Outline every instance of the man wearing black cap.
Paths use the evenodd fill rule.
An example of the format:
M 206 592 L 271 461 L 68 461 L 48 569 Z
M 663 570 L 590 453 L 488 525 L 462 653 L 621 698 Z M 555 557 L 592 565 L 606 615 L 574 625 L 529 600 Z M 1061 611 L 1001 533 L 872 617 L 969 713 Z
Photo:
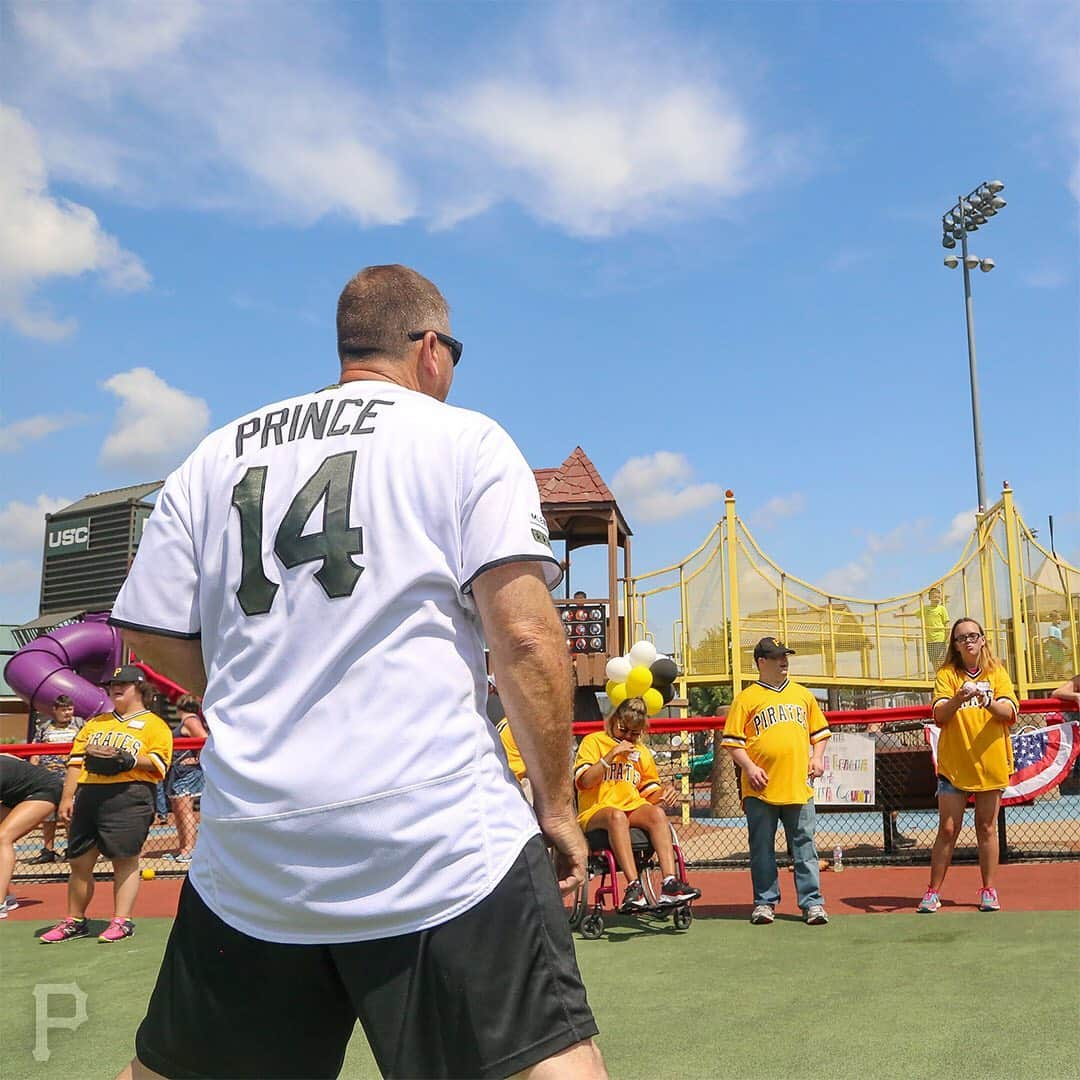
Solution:
M 750 921 L 757 925 L 771 924 L 780 895 L 775 849 L 776 826 L 782 820 L 791 847 L 798 904 L 808 925 L 820 925 L 828 922 L 820 890 L 818 855 L 814 845 L 815 815 L 812 780 L 824 772 L 824 746 L 831 733 L 816 698 L 806 688 L 787 679 L 788 657 L 795 652 L 773 637 L 763 637 L 754 648 L 754 657 L 760 680 L 738 693 L 727 714 L 722 743 L 741 770 L 741 791 L 748 827 L 754 906 Z
M 67 857 L 71 865 L 68 887 L 68 916 L 39 938 L 41 943 L 54 944 L 89 935 L 85 914 L 94 893 L 93 869 L 100 854 L 113 861 L 114 913 L 108 927 L 98 936 L 101 943 L 117 942 L 135 933 L 131 917 L 140 882 L 139 855 L 154 817 L 154 785 L 165 776 L 172 756 L 172 733 L 164 720 L 144 707 L 155 692 L 139 665 L 119 666 L 107 682 L 114 711 L 90 718 L 75 737 L 68 760 L 64 789 L 57 816 L 68 825 Z

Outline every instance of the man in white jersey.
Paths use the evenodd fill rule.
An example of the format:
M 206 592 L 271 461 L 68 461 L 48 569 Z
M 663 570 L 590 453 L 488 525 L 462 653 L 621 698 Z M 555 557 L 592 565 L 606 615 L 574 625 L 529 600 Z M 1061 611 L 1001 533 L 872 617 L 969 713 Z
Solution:
M 205 778 L 199 837 L 168 947 L 128 1076 L 334 1077 L 358 1017 L 386 1076 L 605 1076 L 560 897 L 585 877 L 586 848 L 575 818 L 569 772 L 571 681 L 562 625 L 548 594 L 562 574 L 551 552 L 534 477 L 510 437 L 488 417 L 445 404 L 462 345 L 450 336 L 447 303 L 432 283 L 403 266 L 368 267 L 347 284 L 337 307 L 341 384 L 258 409 L 210 435 L 165 483 L 111 617 L 141 658 L 201 696 L 211 735 L 201 757 Z M 486 718 L 485 639 L 533 786 L 535 817 L 506 766 Z M 560 882 L 552 875 L 541 832 L 558 854 Z

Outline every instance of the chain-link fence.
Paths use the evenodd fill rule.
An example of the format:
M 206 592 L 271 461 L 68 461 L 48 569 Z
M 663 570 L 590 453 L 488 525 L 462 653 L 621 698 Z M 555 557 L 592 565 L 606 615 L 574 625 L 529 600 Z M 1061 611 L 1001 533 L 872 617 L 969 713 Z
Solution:
M 200 795 L 170 796 L 171 784 L 169 778 L 161 785 L 154 820 L 141 854 L 140 869 L 163 875 L 185 873 L 190 859 L 184 857 L 185 850 L 191 850 L 197 835 Z M 64 855 L 67 836 L 66 828 L 62 822 L 55 822 L 56 831 L 52 849 L 59 855 L 55 860 L 43 861 L 44 844 L 41 826 L 37 827 L 16 842 L 13 881 L 46 881 L 66 878 L 70 869 Z M 65 755 L 71 748 L 66 744 L 28 744 L 3 747 L 4 752 L 31 759 L 37 755 Z M 177 738 L 174 742 L 174 752 L 199 749 L 203 739 Z M 95 877 L 110 877 L 112 872 L 112 862 L 102 855 L 95 868 Z
M 872 801 L 848 805 L 817 805 L 816 843 L 820 857 L 830 860 L 838 847 L 845 863 L 878 865 L 928 863 L 938 824 L 935 773 L 925 731 L 928 707 L 827 714 L 833 732 L 861 734 L 872 740 L 875 781 Z M 736 768 L 725 750 L 713 751 L 723 719 L 703 718 L 687 721 L 690 731 L 659 730 L 648 737 L 663 782 L 687 789 L 684 801 L 673 820 L 687 864 L 696 867 L 741 867 L 749 864 L 746 822 L 741 809 Z M 1080 765 L 1078 761 L 1041 795 L 1000 809 L 998 828 L 1002 861 L 1080 859 Z M 1046 701 L 1026 701 L 1016 732 L 1036 730 L 1080 718 L 1055 711 L 1040 712 Z M 973 807 L 966 813 L 953 862 L 977 862 Z M 785 831 L 778 829 L 776 848 L 781 865 L 787 860 Z
M 847 806 L 818 806 L 816 841 L 820 856 L 830 860 L 835 848 L 842 848 L 844 863 L 881 865 L 928 862 L 937 828 L 936 780 L 924 729 L 929 707 L 826 713 L 833 731 L 862 734 L 873 740 L 875 781 L 873 801 Z M 661 780 L 684 792 L 683 802 L 672 813 L 684 857 L 691 867 L 743 867 L 749 863 L 746 823 L 740 804 L 735 768 L 726 751 L 712 752 L 722 718 L 657 719 L 647 740 L 657 760 Z M 1003 861 L 1080 859 L 1080 761 L 1045 792 L 1022 803 L 1001 808 L 999 834 Z M 187 863 L 177 860 L 188 823 L 179 816 L 189 813 L 192 830 L 197 829 L 199 796 L 186 796 L 184 804 L 167 803 L 167 813 L 152 826 L 142 853 L 142 868 L 163 875 L 184 873 Z M 17 842 L 14 879 L 23 881 L 65 878 L 69 867 L 65 861 L 41 863 L 42 841 L 40 827 Z M 1038 700 L 1023 702 L 1018 730 L 1042 728 L 1080 718 L 1077 714 L 1063 714 Z M 977 861 L 973 816 L 969 809 L 954 857 L 955 862 Z M 777 855 L 782 865 L 787 857 L 783 829 L 777 835 Z M 7 747 L 7 751 L 28 757 L 41 747 Z M 111 873 L 111 864 L 103 858 L 95 870 L 100 877 Z M 202 740 L 181 739 L 177 748 L 196 748 Z M 66 833 L 60 825 L 55 848 L 62 851 Z M 574 728 L 579 736 L 598 725 L 581 723 Z M 50 745 L 51 753 L 66 749 Z

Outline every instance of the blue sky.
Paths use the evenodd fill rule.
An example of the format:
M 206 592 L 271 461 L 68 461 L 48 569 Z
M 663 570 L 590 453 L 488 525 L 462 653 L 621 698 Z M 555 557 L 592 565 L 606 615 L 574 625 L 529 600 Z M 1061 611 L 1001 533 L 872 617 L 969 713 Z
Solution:
M 754 3 L 653 5 L 169 3 L 53 3 L 3 3 L 0 179 L 7 222 L 0 227 L 0 623 L 34 617 L 44 513 L 89 492 L 164 476 L 208 430 L 251 408 L 334 380 L 333 310 L 342 284 L 364 264 L 404 261 L 441 285 L 466 348 L 450 400 L 497 417 L 536 467 L 557 465 L 580 443 L 613 489 L 635 533 L 634 570 L 665 567 L 696 547 L 722 512 L 722 490 L 731 487 L 758 540 L 789 572 L 841 593 L 872 598 L 921 587 L 953 565 L 976 503 L 961 275 L 942 266 L 939 215 L 982 180 L 1003 179 L 1008 207 L 970 241 L 997 269 L 973 278 L 987 486 L 993 497 L 1009 479 L 1022 512 L 1044 541 L 1053 514 L 1058 551 L 1080 564 L 1080 337 L 1077 206 L 1080 195 L 1080 8 L 1054 4 Z M 599 560 L 582 559 L 577 584 L 600 591 Z

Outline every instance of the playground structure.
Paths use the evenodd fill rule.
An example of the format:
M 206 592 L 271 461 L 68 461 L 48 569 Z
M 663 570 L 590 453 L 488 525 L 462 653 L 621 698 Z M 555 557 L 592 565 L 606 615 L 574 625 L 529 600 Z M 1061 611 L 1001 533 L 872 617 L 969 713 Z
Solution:
M 758 676 L 752 657 L 754 643 L 764 635 L 776 635 L 797 652 L 791 659 L 790 676 L 813 687 L 854 690 L 858 702 L 869 706 L 874 695 L 911 693 L 922 698 L 932 687 L 935 673 L 920 612 L 932 587 L 941 587 L 951 620 L 966 615 L 981 622 L 996 655 L 1005 662 L 1021 698 L 1052 690 L 1080 668 L 1080 571 L 1041 546 L 1016 510 L 1012 490 L 1005 484 L 999 502 L 980 515 L 957 563 L 922 591 L 875 601 L 831 594 L 787 572 L 765 554 L 737 514 L 734 494 L 727 492 L 724 517 L 696 550 L 675 566 L 626 578 L 624 601 L 629 639 L 667 640 L 651 611 L 677 608 L 672 630 L 674 654 L 680 668 L 681 698 L 692 685 L 728 684 L 735 693 Z

